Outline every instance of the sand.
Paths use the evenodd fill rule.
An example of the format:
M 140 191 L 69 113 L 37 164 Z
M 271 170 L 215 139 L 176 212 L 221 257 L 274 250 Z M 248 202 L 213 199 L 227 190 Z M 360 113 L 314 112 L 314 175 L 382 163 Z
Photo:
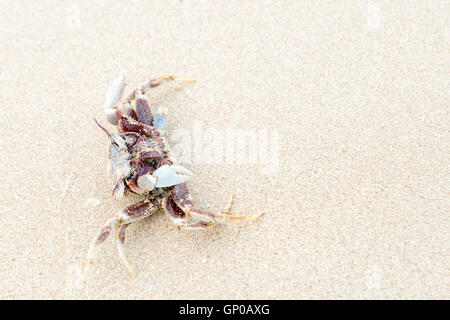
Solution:
M 0 156 L 0 298 L 67 299 L 194 299 L 449 298 L 449 73 L 449 5 L 447 1 L 170 1 L 89 1 L 58 3 L 51 1 L 7 1 L 0 8 L 1 79 Z M 232 213 L 243 215 L 266 212 L 258 221 L 215 227 L 205 231 L 179 231 L 163 212 L 129 227 L 126 241 L 127 255 L 138 273 L 134 279 L 120 262 L 113 239 L 106 240 L 83 288 L 78 282 L 89 243 L 104 222 L 122 208 L 141 198 L 132 194 L 117 202 L 111 195 L 111 184 L 106 171 L 108 139 L 91 118 L 95 118 L 112 129 L 103 116 L 104 93 L 121 71 L 126 72 L 129 89 L 149 78 L 169 73 L 197 79 L 196 84 L 181 84 L 181 91 L 166 85 L 148 95 L 153 109 L 168 107 L 167 137 L 183 151 L 176 134 L 193 137 L 185 150 L 190 155 L 180 162 L 196 174 L 188 185 L 199 209 L 219 210 L 226 202 L 231 191 L 237 193 Z M 251 154 L 237 162 L 209 155 L 221 148 L 221 142 L 193 141 L 199 127 L 227 140 L 230 130 L 263 138 L 256 140 L 239 139 L 232 143 Z M 253 156 L 267 145 L 272 149 L 261 156 Z M 273 138 L 264 143 L 265 132 Z

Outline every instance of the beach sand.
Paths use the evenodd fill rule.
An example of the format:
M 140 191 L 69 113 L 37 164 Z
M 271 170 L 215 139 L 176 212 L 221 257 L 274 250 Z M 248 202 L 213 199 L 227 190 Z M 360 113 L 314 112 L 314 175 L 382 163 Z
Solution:
M 0 8 L 1 79 L 0 156 L 0 298 L 69 299 L 190 299 L 449 298 L 449 73 L 448 1 L 217 1 L 69 1 L 65 4 L 52 1 L 9 1 Z M 196 79 L 196 84 L 180 84 L 181 91 L 165 85 L 148 94 L 153 110 L 161 106 L 168 107 L 167 137 L 177 146 L 176 133 L 196 138 L 195 128 L 226 138 L 232 128 L 241 134 L 269 135 L 268 142 L 239 139 L 235 143 L 252 155 L 234 163 L 219 157 L 212 163 L 209 152 L 223 149 L 220 141 L 214 149 L 209 141 L 185 142 L 192 154 L 180 162 L 196 174 L 188 184 L 198 208 L 215 211 L 224 206 L 231 192 L 236 194 L 232 213 L 239 215 L 267 213 L 256 221 L 214 227 L 203 231 L 179 231 L 166 214 L 160 213 L 127 228 L 126 254 L 138 273 L 134 279 L 118 259 L 114 236 L 106 240 L 88 275 L 85 287 L 80 287 L 79 280 L 88 246 L 103 224 L 120 209 L 142 198 L 132 194 L 117 202 L 111 195 L 112 185 L 106 171 L 108 140 L 93 121 L 94 117 L 113 131 L 102 113 L 106 90 L 122 70 L 127 74 L 128 90 L 150 78 L 171 73 Z M 251 151 L 255 144 L 260 154 L 267 145 L 266 159 Z

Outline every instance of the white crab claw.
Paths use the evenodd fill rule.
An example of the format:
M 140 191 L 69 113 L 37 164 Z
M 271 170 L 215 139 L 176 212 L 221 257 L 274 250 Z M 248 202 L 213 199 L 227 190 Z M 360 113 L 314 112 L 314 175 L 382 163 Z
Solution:
M 156 187 L 167 187 L 176 185 L 185 182 L 189 180 L 192 172 L 185 168 L 181 166 L 177 165 L 164 165 L 156 170 L 151 174 L 146 174 L 138 178 L 137 184 L 142 191 L 147 192 L 152 190 Z
M 115 79 L 114 81 L 110 87 L 106 95 L 104 107 L 106 108 L 110 108 L 116 105 L 119 101 L 121 97 L 126 83 L 125 82 L 125 78 L 123 73 L 122 72 L 118 79 Z
M 119 102 L 126 84 L 124 74 L 122 73 L 119 78 L 115 79 L 108 91 L 105 99 L 104 110 L 107 120 L 111 123 L 115 125 L 117 124 L 117 119 L 115 111 L 112 107 L 116 106 Z
M 178 184 L 183 183 L 189 180 L 192 172 L 185 168 L 181 166 L 177 165 L 164 165 L 154 171 L 152 175 L 157 179 L 155 187 L 164 187 L 173 186 Z
M 138 187 L 147 192 L 153 190 L 157 181 L 157 179 L 151 175 L 149 174 L 145 174 L 147 175 L 140 176 L 137 181 Z
M 191 171 L 184 167 L 179 165 L 172 165 L 171 164 L 170 169 L 175 171 L 177 173 L 190 176 L 194 174 Z
M 105 106 L 104 113 L 106 117 L 107 121 L 114 125 L 117 125 L 118 123 L 118 119 L 116 114 L 116 110 L 112 108 L 106 108 Z

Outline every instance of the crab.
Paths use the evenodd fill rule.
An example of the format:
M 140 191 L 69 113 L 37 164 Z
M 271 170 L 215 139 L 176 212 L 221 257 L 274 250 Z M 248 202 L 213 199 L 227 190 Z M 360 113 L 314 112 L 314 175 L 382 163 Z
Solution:
M 128 93 L 121 104 L 123 91 L 126 85 L 123 73 L 112 84 L 106 96 L 104 111 L 107 120 L 118 128 L 118 133 L 111 132 L 94 119 L 97 124 L 107 135 L 110 141 L 109 152 L 109 170 L 114 184 L 112 193 L 114 197 L 119 199 L 123 197 L 125 191 L 142 195 L 145 199 L 120 210 L 117 214 L 106 222 L 93 240 L 88 251 L 82 278 L 84 280 L 89 268 L 97 254 L 99 247 L 108 237 L 114 229 L 119 228 L 116 239 L 119 258 L 134 277 L 137 274 L 126 257 L 124 244 L 126 230 L 130 224 L 148 217 L 163 209 L 179 229 L 187 229 L 200 230 L 219 224 L 236 221 L 254 220 L 264 213 L 248 216 L 237 216 L 230 214 L 233 194 L 224 208 L 219 212 L 210 212 L 196 209 L 191 197 L 186 183 L 192 175 L 191 171 L 177 163 L 171 155 L 170 148 L 164 134 L 167 110 L 161 107 L 154 117 L 145 95 L 149 89 L 154 88 L 166 82 L 179 89 L 176 81 L 192 82 L 196 80 L 171 75 L 163 76 L 149 80 Z

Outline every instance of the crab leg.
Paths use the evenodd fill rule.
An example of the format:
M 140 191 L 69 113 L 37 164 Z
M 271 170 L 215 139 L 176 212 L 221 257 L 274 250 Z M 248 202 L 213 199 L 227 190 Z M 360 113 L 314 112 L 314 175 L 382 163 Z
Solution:
M 102 228 L 99 234 L 94 238 L 90 247 L 87 254 L 85 261 L 85 265 L 82 277 L 82 282 L 83 282 L 92 263 L 97 254 L 99 249 L 99 245 L 103 243 L 109 235 L 114 227 L 118 222 L 116 217 L 109 219 L 108 221 Z
M 211 226 L 215 225 L 218 223 L 215 221 L 211 222 L 207 222 L 202 220 L 195 222 L 191 223 L 185 222 L 186 218 L 185 218 L 180 221 L 176 221 L 176 219 L 173 219 L 174 221 L 177 225 L 178 229 L 189 230 L 193 230 L 204 229 Z M 222 210 L 222 214 L 229 214 L 231 207 L 234 195 L 235 194 L 231 194 L 230 198 L 227 204 Z
M 144 94 L 147 89 L 150 89 L 156 87 L 165 82 L 172 81 L 194 82 L 196 81 L 196 80 L 179 76 L 169 75 L 165 75 L 150 80 L 145 82 L 139 86 L 135 89 L 129 92 L 126 97 L 126 101 L 130 102 L 135 99 L 136 95 L 137 92 L 141 92 Z
M 131 264 L 126 257 L 125 252 L 125 248 L 124 244 L 125 240 L 125 234 L 126 228 L 131 224 L 122 224 L 120 228 L 116 242 L 117 244 L 118 253 L 120 258 L 124 264 L 133 276 L 133 277 L 137 275 Z
M 172 196 L 170 196 L 163 200 L 163 207 L 165 210 L 165 212 L 169 214 L 169 216 L 178 229 L 184 229 L 197 230 L 204 229 L 214 225 L 218 223 L 214 221 L 212 222 L 208 222 L 200 220 L 200 221 L 197 220 L 193 222 L 189 222 L 192 218 L 185 213 L 173 200 Z
M 197 230 L 204 229 L 206 228 L 217 224 L 217 222 L 211 222 L 200 221 L 192 223 L 187 223 L 183 222 L 183 223 L 177 225 L 177 228 L 181 230 Z
M 233 195 L 231 197 L 226 206 L 221 213 L 212 213 L 210 212 L 197 210 L 194 206 L 191 198 L 189 192 L 185 183 L 182 183 L 175 186 L 172 192 L 171 196 L 176 205 L 186 214 L 206 222 L 215 222 L 224 223 L 232 221 L 241 221 L 252 220 L 259 217 L 264 214 L 262 213 L 256 215 L 246 216 L 235 216 L 228 213 L 231 207 Z
M 263 215 L 265 213 L 255 214 L 257 215 L 243 216 L 235 216 L 230 214 L 216 213 L 207 212 L 194 209 L 191 209 L 187 211 L 191 216 L 208 221 L 217 221 L 221 223 L 226 223 L 231 221 L 236 222 L 252 220 L 256 219 Z
M 148 200 L 144 200 L 131 205 L 118 212 L 115 217 L 111 218 L 102 228 L 99 234 L 94 239 L 88 251 L 85 262 L 85 266 L 82 278 L 83 282 L 91 265 L 92 265 L 93 261 L 97 254 L 99 249 L 99 245 L 103 243 L 116 225 L 123 227 L 124 225 L 128 225 L 136 221 L 147 217 L 155 213 L 160 207 L 157 201 Z M 121 259 L 125 264 L 132 274 L 134 274 L 130 264 L 125 257 L 123 245 L 125 228 L 121 228 L 119 235 L 119 242 L 122 237 L 122 244 L 119 245 L 119 255 Z
M 137 121 L 144 124 L 152 126 L 153 124 L 153 116 L 148 103 L 145 96 L 142 92 L 138 91 L 137 91 L 135 95 L 136 100 L 136 106 L 135 106 L 137 117 Z
M 222 210 L 222 214 L 229 214 L 229 212 L 231 208 L 234 196 L 234 193 L 231 193 L 230 198 L 227 204 Z

